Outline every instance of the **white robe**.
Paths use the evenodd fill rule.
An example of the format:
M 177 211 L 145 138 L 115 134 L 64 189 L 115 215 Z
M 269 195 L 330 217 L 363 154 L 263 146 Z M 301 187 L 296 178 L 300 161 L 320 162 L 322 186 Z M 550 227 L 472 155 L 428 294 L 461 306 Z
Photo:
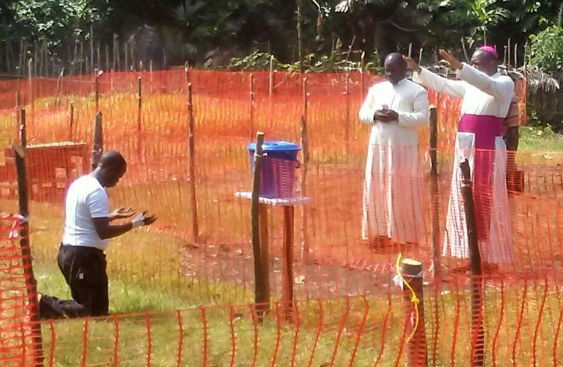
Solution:
M 415 73 L 414 77 L 415 81 L 435 91 L 463 99 L 461 113 L 482 116 L 506 117 L 514 92 L 514 84 L 511 78 L 497 73 L 492 76 L 488 76 L 469 65 L 464 63 L 457 76 L 463 80 L 451 80 L 443 78 L 424 69 L 419 74 Z M 508 263 L 512 261 L 512 236 L 509 207 L 506 183 L 506 147 L 502 137 L 496 137 L 495 142 L 494 167 L 491 180 L 492 190 L 491 211 L 488 242 L 481 243 L 482 259 L 488 263 Z M 449 201 L 443 250 L 443 255 L 464 258 L 469 257 L 467 231 L 461 188 L 462 178 L 459 166 L 461 162 L 467 158 L 473 174 L 474 168 L 475 134 L 466 132 L 458 132 L 455 147 L 451 189 Z
M 428 96 L 425 88 L 405 79 L 394 85 L 389 82 L 379 83 L 370 88 L 368 95 L 359 113 L 360 120 L 364 123 L 372 125 L 366 164 L 363 201 L 362 236 L 365 240 L 377 237 L 386 237 L 402 243 L 417 243 L 422 235 L 421 184 L 422 172 L 419 162 L 417 128 L 428 123 L 429 115 Z M 374 113 L 385 105 L 399 114 L 398 121 L 388 123 L 374 122 Z

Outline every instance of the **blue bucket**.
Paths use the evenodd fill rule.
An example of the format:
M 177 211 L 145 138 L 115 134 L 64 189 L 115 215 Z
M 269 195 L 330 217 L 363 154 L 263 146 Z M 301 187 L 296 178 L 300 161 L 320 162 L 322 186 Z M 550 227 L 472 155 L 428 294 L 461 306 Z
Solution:
M 295 169 L 297 166 L 297 156 L 300 149 L 298 146 L 292 143 L 281 141 L 268 141 L 263 144 L 264 159 L 262 161 L 260 192 L 260 197 L 273 198 L 288 198 L 293 197 L 293 190 L 295 179 Z M 251 175 L 254 169 L 254 155 L 256 147 L 256 143 L 251 143 L 246 148 L 249 153 L 251 170 Z

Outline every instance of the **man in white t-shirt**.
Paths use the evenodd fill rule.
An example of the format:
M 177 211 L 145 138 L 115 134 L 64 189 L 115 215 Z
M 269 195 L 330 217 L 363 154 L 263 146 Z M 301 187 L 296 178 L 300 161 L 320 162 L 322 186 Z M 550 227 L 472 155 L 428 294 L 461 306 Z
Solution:
M 80 177 L 71 184 L 66 195 L 64 232 L 58 256 L 58 264 L 70 288 L 74 301 L 65 301 L 49 296 L 42 296 L 40 300 L 41 316 L 47 318 L 91 316 L 100 316 L 107 315 L 109 306 L 108 291 L 108 279 L 106 271 L 106 261 L 104 252 L 110 239 L 124 234 L 135 228 L 152 224 L 156 221 L 156 216 L 145 216 L 146 212 L 141 213 L 130 222 L 123 224 L 109 224 L 113 220 L 131 217 L 136 213 L 131 209 L 120 208 L 110 213 L 108 198 L 105 188 L 114 187 L 126 172 L 126 161 L 119 152 L 109 150 L 101 158 L 97 169 L 90 174 Z

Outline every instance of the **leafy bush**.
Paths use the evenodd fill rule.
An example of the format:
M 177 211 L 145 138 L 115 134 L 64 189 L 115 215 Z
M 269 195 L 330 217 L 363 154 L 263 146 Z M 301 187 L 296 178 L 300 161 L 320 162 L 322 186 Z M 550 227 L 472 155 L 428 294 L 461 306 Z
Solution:
M 545 71 L 555 71 L 563 68 L 563 28 L 553 25 L 535 35 L 530 35 L 531 46 L 530 44 L 529 63 L 536 66 Z

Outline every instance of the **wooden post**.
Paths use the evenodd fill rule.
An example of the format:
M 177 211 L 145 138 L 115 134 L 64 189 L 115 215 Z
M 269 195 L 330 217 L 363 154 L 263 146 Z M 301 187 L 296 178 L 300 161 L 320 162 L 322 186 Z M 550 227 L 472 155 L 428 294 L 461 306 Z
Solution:
M 512 49 L 511 44 L 511 40 L 509 37 L 508 41 L 507 50 L 507 65 L 511 66 L 512 57 L 512 53 L 511 55 Z
M 254 160 L 253 177 L 251 203 L 251 219 L 252 241 L 254 261 L 255 293 L 255 300 L 256 308 L 259 320 L 262 320 L 264 313 L 269 310 L 270 297 L 269 284 L 269 259 L 264 256 L 263 252 L 268 251 L 267 247 L 267 243 L 262 243 L 262 239 L 266 238 L 264 229 L 267 231 L 267 207 L 264 205 L 260 205 L 259 200 L 261 181 L 261 169 L 263 150 L 262 146 L 264 142 L 264 132 L 257 132 Z
M 20 99 L 20 93 L 18 89 L 15 93 L 15 106 L 17 109 L 20 105 L 21 104 Z
M 19 142 L 22 147 L 25 148 L 27 147 L 27 142 L 26 113 L 25 108 L 20 108 L 19 111 L 19 116 L 18 120 L 19 128 Z
M 100 159 L 103 153 L 103 139 L 102 116 L 102 111 L 96 113 L 94 124 L 94 128 L 92 150 L 92 156 L 91 161 L 92 171 L 94 171 L 97 167 Z
M 460 164 L 463 179 L 462 188 L 462 193 L 464 202 L 470 262 L 471 284 L 471 367 L 477 367 L 484 366 L 485 355 L 484 350 L 485 338 L 483 322 L 483 313 L 484 299 L 483 295 L 484 289 L 484 282 L 482 270 L 482 265 L 476 229 L 473 194 L 470 167 L 467 159 Z
M 95 65 L 98 69 L 102 69 L 102 64 L 101 60 L 102 60 L 101 56 L 101 52 L 100 43 L 98 42 L 96 47 L 97 57 Z
M 94 70 L 94 38 L 93 27 L 94 26 L 90 25 L 90 71 Z
M 406 326 L 405 331 L 409 339 L 407 341 L 407 367 L 427 367 L 427 345 L 425 325 L 423 291 L 423 283 L 422 264 L 418 261 L 410 259 L 406 259 L 401 262 L 401 271 L 404 283 L 403 285 L 405 317 Z M 415 296 L 418 301 L 413 301 Z
M 74 119 L 74 103 L 71 102 L 70 104 L 70 108 L 69 125 L 69 130 L 68 137 L 69 141 L 73 141 L 73 137 Z
M 121 69 L 121 60 L 120 51 L 119 40 L 116 35 L 115 42 L 116 40 L 116 49 L 115 51 L 117 55 L 117 62 L 116 66 L 115 71 L 120 71 Z
M 297 0 L 297 29 L 298 47 L 299 67 L 300 73 L 304 73 L 304 62 L 302 32 L 302 0 Z
M 192 218 L 192 225 L 193 243 L 197 242 L 199 239 L 199 231 L 198 216 L 197 201 L 195 181 L 195 124 L 193 112 L 193 95 L 192 84 L 188 82 L 188 98 L 187 102 L 188 116 L 188 149 L 189 171 L 188 170 L 189 178 L 189 189 L 190 203 Z M 187 74 L 187 67 L 186 72 Z
M 345 150 L 347 156 L 349 154 L 350 136 L 350 78 L 349 73 L 346 73 L 345 85 L 346 103 L 346 114 L 345 137 Z
M 412 43 L 409 43 L 408 52 L 408 57 L 411 58 L 412 56 Z
M 300 141 L 302 158 L 302 163 L 301 168 L 302 172 L 301 179 L 301 192 L 303 197 L 307 196 L 307 180 L 309 156 L 307 123 L 308 105 L 307 78 L 303 78 L 303 114 L 301 118 L 301 124 L 300 129 L 301 137 Z M 308 219 L 305 204 L 301 208 L 302 223 L 301 234 L 302 232 L 301 251 L 301 260 L 306 263 L 309 262 L 310 254 L 308 239 Z
M 124 42 L 124 70 L 127 71 L 129 70 L 128 57 L 128 41 L 126 42 Z
M 109 49 L 107 43 L 105 46 L 105 71 L 111 70 L 110 69 L 109 53 Z
M 362 99 L 364 98 L 365 86 L 364 78 L 365 66 L 365 52 L 362 52 L 361 56 L 360 65 L 360 82 L 361 92 L 360 99 Z
M 433 277 L 439 277 L 441 274 L 441 255 L 440 251 L 441 247 L 440 234 L 440 213 L 439 192 L 438 173 L 437 150 L 438 123 L 437 118 L 437 110 L 435 106 L 430 106 L 430 156 L 431 168 L 430 172 L 431 184 L 431 205 L 432 211 L 431 215 L 432 221 L 432 238 L 431 251 L 432 257 Z
M 254 87 L 254 75 L 250 73 L 250 136 L 251 140 L 254 133 L 254 106 L 255 102 Z
M 94 71 L 94 82 L 95 102 L 95 112 L 97 113 L 99 110 L 99 75 L 97 67 Z
M 29 97 L 29 103 L 31 107 L 32 123 L 34 122 L 34 118 L 35 112 L 34 114 L 35 109 L 34 104 L 33 87 L 32 70 L 32 59 L 29 59 L 28 64 L 28 84 L 29 94 L 28 99 Z
M 270 57 L 269 72 L 269 77 L 268 94 L 271 102 L 271 100 L 274 89 L 274 83 L 273 56 Z
M 113 36 L 113 43 L 112 48 L 113 46 L 112 63 L 112 70 L 118 70 L 117 67 L 118 67 L 117 60 L 118 51 L 117 46 L 117 34 L 114 33 Z
M 282 315 L 286 321 L 291 322 L 293 318 L 294 285 L 294 274 L 293 270 L 294 254 L 294 205 L 283 206 L 284 226 L 283 260 L 282 283 L 282 296 L 281 300 L 282 308 Z
M 137 153 L 138 161 L 142 163 L 142 80 L 140 76 L 137 79 L 138 83 L 137 84 Z
M 419 65 L 422 61 L 423 51 L 425 49 L 421 48 L 420 47 L 419 57 L 419 61 L 418 59 Z
M 27 297 L 31 310 L 30 318 L 32 322 L 31 329 L 34 366 L 43 367 L 43 348 L 41 330 L 37 285 L 33 270 L 29 236 L 29 210 L 28 187 L 24 148 L 15 144 L 13 147 L 13 155 L 15 160 L 18 188 L 18 201 L 20 220 L 19 243 L 22 257 L 23 267 L 25 273 Z
M 517 42 L 514 46 L 514 67 L 517 68 L 518 68 L 518 46 Z

